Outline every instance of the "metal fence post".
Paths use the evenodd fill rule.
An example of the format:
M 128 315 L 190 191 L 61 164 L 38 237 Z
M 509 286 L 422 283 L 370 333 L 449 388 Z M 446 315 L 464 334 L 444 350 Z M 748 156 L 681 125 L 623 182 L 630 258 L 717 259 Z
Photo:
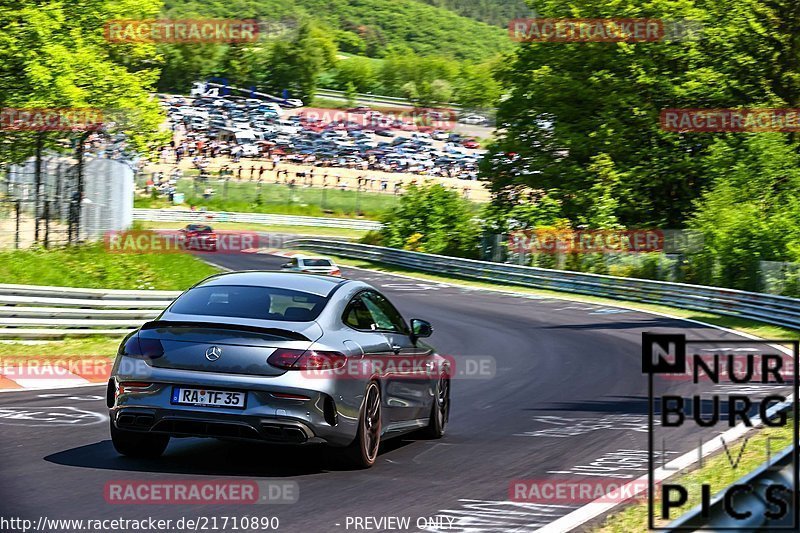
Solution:
M 19 249 L 20 241 L 20 228 L 21 206 L 21 201 L 17 200 L 15 203 L 15 249 Z
M 44 207 L 43 214 L 45 227 L 44 242 L 44 248 L 47 249 L 49 245 L 49 208 L 50 200 L 44 200 Z

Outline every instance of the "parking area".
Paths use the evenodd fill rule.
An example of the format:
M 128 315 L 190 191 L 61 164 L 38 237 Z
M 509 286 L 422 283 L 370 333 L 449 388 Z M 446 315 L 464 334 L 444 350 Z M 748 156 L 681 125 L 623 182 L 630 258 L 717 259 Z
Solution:
M 477 201 L 486 201 L 489 195 L 482 183 L 477 181 L 478 163 L 484 152 L 476 135 L 468 135 L 465 131 L 488 135 L 492 130 L 480 124 L 465 124 L 447 110 L 377 110 L 362 106 L 347 110 L 281 106 L 264 100 L 233 96 L 164 96 L 161 102 L 167 113 L 174 141 L 161 149 L 159 163 L 152 170 L 181 175 L 190 168 L 213 177 L 215 173 L 239 180 L 265 180 L 301 186 L 362 190 L 399 194 L 410 183 L 434 180 L 458 191 L 464 196 Z

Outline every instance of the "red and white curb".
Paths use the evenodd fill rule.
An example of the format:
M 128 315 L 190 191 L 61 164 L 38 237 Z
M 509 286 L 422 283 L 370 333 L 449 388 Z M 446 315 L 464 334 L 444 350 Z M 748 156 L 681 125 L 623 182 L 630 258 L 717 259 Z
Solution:
M 113 359 L 107 358 L 83 359 L 70 359 L 66 361 L 53 356 L 51 361 L 41 358 L 16 358 L 12 361 L 4 360 L 0 361 L 0 392 L 30 390 L 79 387 L 102 383 L 108 380 L 113 363 Z

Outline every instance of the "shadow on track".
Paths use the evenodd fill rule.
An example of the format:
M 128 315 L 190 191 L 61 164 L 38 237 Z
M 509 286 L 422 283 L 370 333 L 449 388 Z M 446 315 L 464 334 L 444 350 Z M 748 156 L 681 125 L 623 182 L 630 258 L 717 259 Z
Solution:
M 297 447 L 191 438 L 173 438 L 163 456 L 156 459 L 141 459 L 125 457 L 118 454 L 109 440 L 99 442 L 66 450 L 44 457 L 45 461 L 65 466 L 123 471 L 224 476 L 289 477 L 352 470 L 336 456 L 336 450 L 320 446 Z M 379 463 L 383 456 L 414 442 L 415 439 L 396 438 L 382 443 L 378 459 Z

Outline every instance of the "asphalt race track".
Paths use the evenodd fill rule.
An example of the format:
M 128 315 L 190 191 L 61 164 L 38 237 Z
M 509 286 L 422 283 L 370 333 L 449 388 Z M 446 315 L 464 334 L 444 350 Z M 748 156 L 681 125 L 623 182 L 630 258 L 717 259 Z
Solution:
M 641 372 L 641 331 L 685 333 L 690 338 L 735 338 L 731 335 L 701 325 L 598 305 L 474 290 L 345 268 L 344 275 L 371 283 L 385 292 L 407 317 L 430 319 L 436 329 L 430 341 L 441 353 L 459 356 L 494 356 L 497 375 L 486 379 L 456 379 L 452 386 L 452 409 L 445 439 L 434 441 L 406 438 L 386 442 L 374 468 L 364 471 L 344 471 L 324 453 L 314 448 L 297 449 L 199 439 L 173 439 L 164 456 L 157 460 L 136 460 L 118 456 L 110 444 L 103 386 L 0 394 L 0 515 L 28 518 L 164 518 L 268 515 L 280 518 L 280 532 L 330 532 L 355 530 L 348 517 L 411 516 L 410 531 L 489 532 L 533 531 L 581 505 L 510 503 L 508 490 L 511 479 L 579 478 L 583 466 L 600 461 L 620 480 L 646 475 L 647 381 Z M 118 505 L 106 503 L 103 490 L 108 481 L 141 480 L 264 479 L 293 480 L 299 484 L 299 502 L 288 505 Z M 214 263 L 233 269 L 274 269 L 287 260 L 258 253 L 213 257 Z M 683 453 L 717 433 L 688 432 L 666 448 L 671 457 Z M 441 526 L 417 527 L 416 518 L 440 516 Z M 22 409 L 33 416 L 14 417 Z M 621 452 L 626 459 L 613 460 Z

